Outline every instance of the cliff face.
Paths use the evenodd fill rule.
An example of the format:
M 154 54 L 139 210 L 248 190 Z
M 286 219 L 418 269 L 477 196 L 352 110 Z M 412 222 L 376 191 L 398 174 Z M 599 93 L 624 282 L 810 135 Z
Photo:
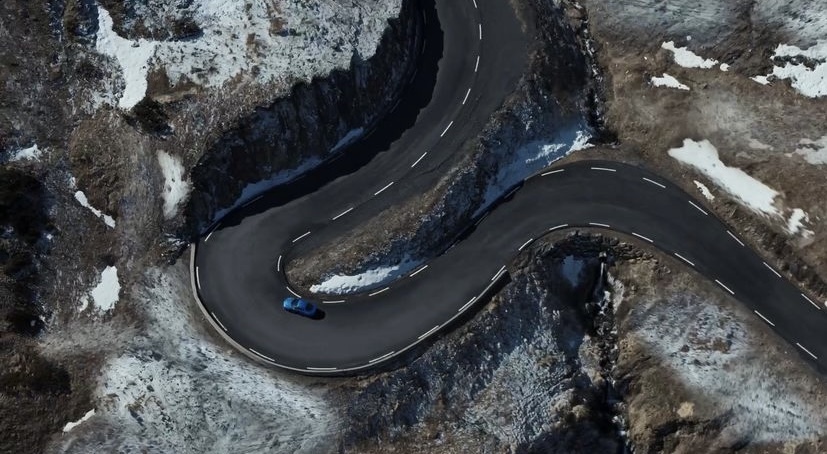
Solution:
M 238 121 L 239 126 L 223 134 L 205 153 L 193 168 L 191 174 L 194 191 L 186 211 L 190 225 L 201 226 L 211 221 L 219 210 L 229 208 L 240 198 L 251 195 L 243 192 L 248 185 L 267 181 L 279 173 L 299 168 L 307 169 L 306 163 L 321 162 L 346 148 L 342 141 L 357 138 L 362 130 L 366 131 L 390 109 L 415 67 L 420 27 L 417 1 L 403 1 L 399 17 L 391 21 L 373 56 L 366 60 L 354 58 L 349 69 L 332 71 L 328 76 L 294 86 L 290 94 Z

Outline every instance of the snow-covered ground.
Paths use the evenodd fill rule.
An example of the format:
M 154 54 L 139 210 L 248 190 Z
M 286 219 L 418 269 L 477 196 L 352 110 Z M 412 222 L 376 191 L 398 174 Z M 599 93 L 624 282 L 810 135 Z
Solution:
M 364 60 L 372 56 L 390 18 L 398 16 L 402 0 L 387 0 L 355 3 L 318 0 L 309 5 L 303 0 L 203 0 L 182 8 L 179 14 L 189 16 L 201 30 L 200 36 L 192 39 L 170 41 L 130 40 L 117 35 L 110 15 L 102 6 L 98 6 L 97 52 L 116 59 L 125 87 L 119 94 L 107 93 L 98 98 L 128 110 L 146 95 L 148 71 L 163 70 L 173 85 L 184 81 L 210 88 L 219 88 L 229 82 L 281 83 L 287 88 L 296 80 L 307 80 L 336 68 L 348 68 L 354 55 Z M 151 7 L 138 5 L 137 9 Z
M 79 311 L 83 312 L 88 306 L 90 296 L 96 308 L 100 312 L 105 313 L 111 311 L 119 300 L 121 287 L 119 281 L 117 273 L 117 268 L 113 266 L 107 266 L 101 274 L 100 279 L 96 287 L 92 289 L 90 293 L 81 297 Z
M 703 396 L 702 400 L 694 403 L 710 402 L 716 413 L 723 413 L 730 419 L 724 436 L 739 440 L 750 440 L 757 443 L 794 441 L 818 438 L 827 426 L 827 416 L 818 403 L 807 400 L 812 391 L 807 389 L 808 383 L 789 377 L 787 356 L 773 343 L 768 350 L 766 342 L 745 326 L 738 315 L 719 305 L 681 296 L 670 300 L 635 306 L 639 318 L 635 323 L 639 328 L 630 335 L 640 338 L 659 361 L 668 367 L 692 395 Z
M 399 263 L 394 265 L 375 267 L 356 275 L 333 275 L 328 277 L 321 283 L 310 287 L 310 292 L 340 295 L 369 289 L 388 282 L 402 276 L 406 275 L 419 266 L 421 262 L 412 260 L 408 257 Z
M 792 234 L 801 234 L 809 237 L 813 232 L 804 228 L 804 222 L 810 218 L 804 211 L 798 208 L 789 210 L 784 208 L 782 203 L 779 199 L 780 193 L 738 168 L 728 166 L 720 160 L 717 149 L 707 139 L 697 142 L 691 139 L 685 139 L 682 147 L 668 150 L 669 155 L 682 163 L 690 165 L 712 180 L 716 184 L 749 208 L 759 213 L 769 216 L 784 219 L 788 230 Z
M 590 147 L 591 130 L 583 124 L 574 124 L 560 128 L 559 134 L 552 143 L 538 141 L 520 148 L 512 155 L 505 158 L 510 160 L 499 167 L 497 175 L 489 181 L 484 200 L 474 216 L 479 216 L 495 201 L 511 188 L 533 174 L 575 151 Z
M 295 377 L 283 378 L 230 351 L 226 344 L 217 345 L 209 339 L 188 310 L 192 296 L 185 265 L 174 269 L 150 270 L 141 281 L 146 283 L 130 292 L 130 298 L 146 317 L 145 331 L 137 334 L 131 331 L 109 341 L 120 344 L 107 361 L 97 382 L 95 418 L 61 437 L 58 443 L 74 452 L 174 452 L 179 453 L 228 452 L 278 452 L 307 453 L 328 452 L 324 448 L 341 429 L 334 412 L 318 389 L 311 389 Z
M 43 151 L 39 149 L 37 143 L 29 147 L 17 150 L 11 153 L 9 160 L 11 162 L 19 161 L 24 160 L 31 160 L 38 161 Z
M 63 428 L 63 432 L 66 433 L 70 431 L 84 422 L 88 420 L 95 415 L 96 410 L 92 409 L 86 413 L 77 421 L 66 423 Z
M 774 66 L 772 75 L 779 79 L 790 79 L 793 88 L 803 95 L 809 97 L 814 98 L 827 95 L 827 40 L 819 40 L 817 44 L 807 49 L 802 49 L 798 47 L 782 44 L 778 46 L 772 58 L 775 61 L 785 57 L 789 58 L 804 57 L 816 62 L 815 67 L 812 68 L 802 62 L 793 63 L 787 62 L 782 66 Z
M 158 162 L 160 166 L 165 179 L 164 188 L 162 195 L 164 204 L 163 209 L 164 215 L 166 219 L 171 219 L 177 215 L 180 205 L 186 198 L 191 188 L 185 176 L 185 170 L 179 157 L 171 155 L 159 149 L 157 155 Z
M 681 83 L 674 77 L 666 73 L 664 73 L 662 77 L 651 77 L 651 83 L 656 87 L 665 87 L 678 89 L 688 91 L 691 89 L 686 85 Z
M 84 207 L 90 210 L 93 214 L 99 218 L 103 219 L 104 223 L 110 228 L 114 228 L 116 224 L 114 219 L 110 216 L 103 213 L 99 210 L 90 205 L 86 196 L 84 192 L 79 190 L 74 193 L 75 199 Z
M 706 59 L 690 51 L 685 47 L 676 47 L 674 41 L 662 42 L 661 48 L 670 51 L 673 55 L 674 62 L 685 68 L 699 68 L 708 69 L 718 65 L 718 61 L 713 59 Z M 720 68 L 724 71 L 727 69 Z
M 803 139 L 798 143 L 801 147 L 796 149 L 795 153 L 802 156 L 808 163 L 816 165 L 822 165 L 827 164 L 827 135 L 826 135 L 817 140 Z

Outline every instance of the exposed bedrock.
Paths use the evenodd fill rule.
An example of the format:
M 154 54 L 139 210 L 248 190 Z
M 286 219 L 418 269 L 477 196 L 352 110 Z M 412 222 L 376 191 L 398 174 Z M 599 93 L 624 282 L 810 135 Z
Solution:
M 513 3 L 528 39 L 528 64 L 513 93 L 506 98 L 498 111 L 494 112 L 479 136 L 464 143 L 439 171 L 443 174 L 429 191 L 412 196 L 344 235 L 334 247 L 324 245 L 294 261 L 288 267 L 288 277 L 295 286 L 307 288 L 334 274 L 353 275 L 376 266 L 397 263 L 407 257 L 416 260 L 426 260 L 445 250 L 467 226 L 471 225 L 476 214 L 489 200 L 492 194 L 501 194 L 508 190 L 501 181 L 509 166 L 526 167 L 515 161 L 525 147 L 540 147 L 545 144 L 564 143 L 579 129 L 588 129 L 591 120 L 587 117 L 596 95 L 597 83 L 592 75 L 584 44 L 578 32 L 582 30 L 563 7 L 544 1 L 519 1 Z
M 432 7 L 433 1 L 404 0 L 398 18 L 391 20 L 373 56 L 366 60 L 354 59 L 349 70 L 334 70 L 328 76 L 294 86 L 289 96 L 278 100 L 266 107 L 256 109 L 248 118 L 238 121 L 239 126 L 222 135 L 192 169 L 191 178 L 194 190 L 187 208 L 187 222 L 194 234 L 210 222 L 219 210 L 230 208 L 242 195 L 247 185 L 269 179 L 279 172 L 297 168 L 304 163 L 328 158 L 336 144 L 351 131 L 360 128 L 367 130 L 388 111 L 397 98 L 415 65 L 421 26 L 418 13 L 422 7 Z

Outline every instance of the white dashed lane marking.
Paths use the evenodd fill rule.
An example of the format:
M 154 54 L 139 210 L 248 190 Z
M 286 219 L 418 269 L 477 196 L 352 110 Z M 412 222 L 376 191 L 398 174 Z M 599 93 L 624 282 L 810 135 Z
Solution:
M 300 240 L 304 238 L 310 234 L 311 232 L 309 231 L 305 233 L 296 238 L 291 242 L 294 243 L 295 243 Z
M 599 223 L 594 222 L 590 222 L 589 225 L 593 226 L 606 228 L 610 228 L 610 225 Z
M 739 238 L 734 235 L 731 231 L 727 230 L 728 235 L 733 238 L 736 242 L 743 247 L 746 245 L 739 239 Z
M 352 211 L 355 208 L 353 207 L 348 208 L 348 209 L 332 218 L 333 222 L 334 221 L 338 219 Z
M 732 295 L 735 295 L 735 293 L 724 284 L 720 281 L 716 279 L 715 282 L 718 284 Z
M 385 186 L 376 192 L 375 191 L 374 196 L 376 196 L 380 194 L 390 187 L 395 183 L 393 182 L 391 182 Z
M 766 267 L 776 275 L 777 277 L 782 278 L 782 275 L 775 270 L 775 269 L 765 262 L 763 262 L 764 266 Z
M 702 208 L 690 200 L 689 203 L 695 208 L 705 215 L 708 215 L 708 213 Z
M 665 190 L 666 186 L 658 182 L 645 177 L 643 177 L 643 181 L 644 180 Z
M 479 54 L 476 58 L 476 61 L 474 71 L 475 73 L 478 72 L 479 65 L 480 61 L 480 57 Z
M 465 310 L 472 304 L 476 301 L 477 297 L 473 297 L 464 305 L 458 310 L 458 312 L 462 312 Z
M 380 361 L 389 357 L 395 353 L 395 351 L 391 351 L 391 352 L 381 356 L 368 361 L 369 365 L 370 364 Z
M 427 264 L 410 274 L 410 277 L 413 277 L 423 271 L 427 268 L 428 268 L 428 266 Z
M 801 296 L 806 300 L 814 307 L 818 310 L 822 310 L 821 309 L 815 302 L 805 295 L 806 294 L 801 293 Z
M 311 367 L 310 366 L 306 367 L 307 370 L 316 371 L 334 371 L 338 370 L 337 368 L 333 367 Z
M 213 230 L 209 233 L 205 239 L 205 244 L 208 240 L 209 242 L 210 237 L 215 233 L 215 229 Z
M 506 268 L 505 266 L 502 266 L 498 271 L 491 279 L 491 281 L 494 281 L 500 277 L 504 272 Z
M 296 297 L 298 298 L 302 297 L 299 294 L 294 291 L 288 286 L 284 287 L 292 294 Z
M 768 324 L 773 327 L 775 327 L 775 324 L 773 323 L 759 312 L 756 310 L 754 310 L 755 314 L 756 314 L 761 318 Z
M 527 246 L 535 239 L 531 238 L 524 243 L 518 248 L 518 251 L 521 251 Z
M 251 352 L 259 356 L 260 357 L 270 361 L 271 362 L 275 362 L 275 360 L 257 351 L 252 348 L 248 348 Z
M 327 301 L 322 301 L 323 304 L 340 304 L 345 302 L 345 300 L 335 300 L 329 301 L 325 300 Z
M 653 240 L 645 236 L 632 232 L 632 236 L 633 235 L 646 241 L 650 243 L 653 243 Z
M 424 152 L 411 166 L 411 168 L 415 167 L 427 154 L 429 152 Z
M 210 312 L 210 313 L 213 318 L 222 329 L 223 331 L 227 332 L 227 328 L 223 325 L 216 315 L 212 312 Z
M 818 357 L 811 352 L 806 348 L 799 343 L 796 343 L 796 345 L 814 359 L 818 360 Z
M 418 337 L 418 340 L 422 340 L 424 338 L 428 336 L 437 330 L 441 325 L 437 325 L 432 328 Z
M 695 264 L 683 256 L 678 253 L 674 253 L 674 255 L 682 260 L 688 264 L 693 267 L 695 267 Z
M 565 169 L 557 169 L 559 170 L 555 170 L 547 172 L 541 174 L 541 176 L 547 176 L 552 174 L 561 173 L 565 171 Z
M 477 9 L 478 7 L 476 1 L 477 0 L 472 0 L 473 2 L 474 8 Z
M 281 271 L 281 267 L 280 267 L 282 259 L 282 255 L 281 254 L 278 258 L 277 263 L 277 271 L 279 272 Z
M 563 224 L 559 225 L 549 228 L 548 231 L 553 231 L 564 228 L 568 227 L 568 224 Z
M 479 40 L 482 40 L 482 27 L 481 22 L 479 25 L 478 23 L 479 35 Z
M 452 120 L 441 134 L 440 137 L 443 137 L 447 132 L 453 124 L 455 122 Z
M 382 293 L 390 289 L 390 287 L 386 287 L 382 289 L 371 293 L 370 292 L 368 296 L 374 296 Z
M 600 167 L 591 167 L 591 170 L 603 171 L 610 172 L 616 172 L 616 169 Z
M 464 106 L 470 94 L 471 88 L 468 88 L 466 93 L 462 102 L 462 106 L 463 104 Z
M 195 270 L 196 272 L 196 284 L 198 289 L 200 290 L 201 288 L 200 284 L 200 280 L 199 267 L 196 266 Z

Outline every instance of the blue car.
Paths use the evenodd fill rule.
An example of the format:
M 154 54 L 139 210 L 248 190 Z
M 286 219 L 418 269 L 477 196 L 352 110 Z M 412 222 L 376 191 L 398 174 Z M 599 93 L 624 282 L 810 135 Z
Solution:
M 288 297 L 283 300 L 283 307 L 285 311 L 310 318 L 315 317 L 320 313 L 316 305 L 301 298 Z

